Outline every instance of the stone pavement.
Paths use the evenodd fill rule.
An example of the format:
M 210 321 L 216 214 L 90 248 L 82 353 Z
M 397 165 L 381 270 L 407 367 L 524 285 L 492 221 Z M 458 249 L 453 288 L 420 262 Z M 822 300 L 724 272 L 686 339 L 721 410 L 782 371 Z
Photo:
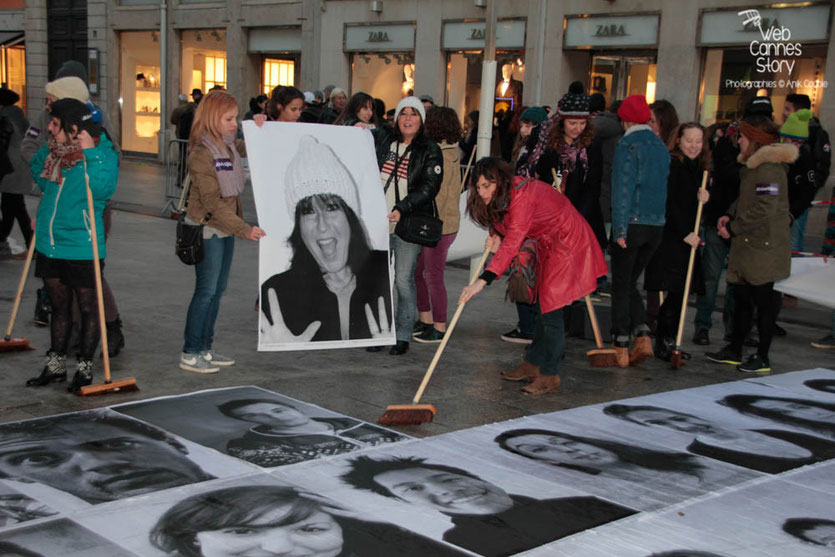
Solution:
M 210 376 L 181 371 L 177 366 L 187 308 L 193 288 L 193 270 L 181 264 L 173 254 L 174 221 L 148 215 L 158 214 L 163 204 L 160 167 L 153 163 L 124 161 L 119 189 L 114 199 L 115 210 L 105 273 L 115 293 L 125 327 L 126 349 L 112 361 L 113 378 L 136 377 L 140 392 L 82 398 L 67 394 L 63 383 L 36 389 L 24 387 L 25 379 L 39 372 L 48 342 L 48 329 L 35 327 L 31 321 L 38 280 L 29 277 L 14 335 L 28 337 L 37 351 L 0 353 L 0 423 L 160 396 L 238 385 L 256 385 L 367 421 L 374 421 L 389 403 L 409 403 L 438 345 L 413 344 L 407 355 L 398 357 L 356 349 L 275 353 L 257 353 L 257 314 L 252 310 L 257 294 L 257 245 L 238 240 L 228 288 L 224 296 L 216 330 L 215 349 L 237 359 L 237 365 Z M 665 362 L 653 360 L 639 367 L 622 370 L 589 368 L 584 353 L 594 345 L 582 339 L 568 339 L 561 392 L 534 398 L 519 393 L 519 384 L 499 380 L 499 371 L 514 366 L 521 352 L 520 346 L 500 341 L 499 335 L 513 327 L 516 317 L 513 305 L 503 301 L 504 285 L 498 283 L 482 292 L 464 311 L 423 399 L 439 409 L 435 423 L 401 428 L 410 435 L 425 436 L 547 411 L 744 378 L 735 368 L 708 363 L 702 354 L 718 347 L 718 329 L 714 329 L 714 345 L 705 348 L 691 345 L 693 309 L 689 314 L 684 348 L 695 354 L 683 369 L 672 371 Z M 835 368 L 835 353 L 811 348 L 808 343 L 827 334 L 831 312 L 801 301 L 797 308 L 783 310 L 780 318 L 789 336 L 775 339 L 771 352 L 774 373 L 821 367 Z M 23 261 L 0 260 L 0 319 L 5 328 Z M 447 288 L 453 302 L 467 280 L 466 260 L 447 266 Z M 247 219 L 255 220 L 250 191 L 247 201 Z M 101 380 L 101 364 L 96 361 L 96 381 Z M 37 198 L 28 199 L 33 215 Z

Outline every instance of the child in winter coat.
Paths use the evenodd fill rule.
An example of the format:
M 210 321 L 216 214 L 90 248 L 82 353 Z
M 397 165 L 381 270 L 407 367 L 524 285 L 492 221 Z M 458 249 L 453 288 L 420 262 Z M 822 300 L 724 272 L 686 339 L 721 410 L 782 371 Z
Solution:
M 731 239 L 727 277 L 728 283 L 734 285 L 735 306 L 733 336 L 731 343 L 718 352 L 705 354 L 710 361 L 735 365 L 742 372 L 770 372 L 768 353 L 772 338 L 777 307 L 773 282 L 789 277 L 791 262 L 790 230 L 791 220 L 789 209 L 787 169 L 798 157 L 798 148 L 790 144 L 777 144 L 777 128 L 769 118 L 759 115 L 746 117 L 740 125 L 740 161 L 745 165 L 740 172 L 741 177 L 739 198 L 717 222 L 719 236 Z M 760 335 L 757 352 L 742 363 L 742 345 L 751 328 L 754 305 L 757 310 L 757 327 Z
M 35 274 L 44 280 L 52 308 L 51 331 L 51 345 L 46 357 L 46 363 L 40 375 L 27 380 L 27 386 L 42 386 L 54 381 L 66 381 L 66 360 L 71 327 L 71 312 L 73 296 L 77 298 L 81 316 L 81 334 L 76 370 L 68 391 L 73 392 L 92 383 L 92 360 L 98 341 L 97 303 L 90 219 L 95 218 L 99 256 L 102 266 L 106 255 L 102 215 L 107 201 L 115 191 L 118 175 L 118 155 L 102 127 L 94 123 L 89 106 L 71 97 L 53 101 L 51 106 L 48 143 L 37 151 L 31 163 L 32 174 L 43 195 L 36 219 L 36 246 L 37 256 Z M 88 214 L 86 173 L 94 202 L 94 216 Z

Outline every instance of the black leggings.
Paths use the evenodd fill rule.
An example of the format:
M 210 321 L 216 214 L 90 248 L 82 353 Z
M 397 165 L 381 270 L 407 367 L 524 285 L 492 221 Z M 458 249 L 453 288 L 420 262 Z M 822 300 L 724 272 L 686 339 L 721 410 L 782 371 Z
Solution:
M 2 215 L 2 220 L 0 223 L 0 241 L 5 241 L 12 230 L 15 220 L 18 222 L 27 247 L 30 245 L 33 233 L 31 226 L 31 221 L 26 208 L 24 195 L 4 192 L 0 198 L 0 212 Z
M 99 337 L 96 288 L 71 287 L 62 283 L 59 278 L 49 278 L 44 280 L 52 308 L 50 324 L 51 328 L 51 351 L 66 355 L 72 327 L 72 316 L 73 296 L 77 300 L 80 314 L 81 333 L 79 343 L 79 358 L 86 360 L 92 360 L 98 344 Z
M 665 297 L 658 311 L 658 325 L 656 331 L 656 337 L 661 338 L 674 338 L 677 334 L 681 311 L 681 307 L 683 299 L 683 292 L 677 292 L 669 291 Z M 652 293 L 648 291 L 648 299 Z
M 747 337 L 752 327 L 754 308 L 756 307 L 759 338 L 757 353 L 761 358 L 767 360 L 770 346 L 772 340 L 777 311 L 777 299 L 779 295 L 773 288 L 773 281 L 762 285 L 734 284 L 734 322 L 733 337 L 731 345 L 734 351 L 741 352 L 744 341 Z

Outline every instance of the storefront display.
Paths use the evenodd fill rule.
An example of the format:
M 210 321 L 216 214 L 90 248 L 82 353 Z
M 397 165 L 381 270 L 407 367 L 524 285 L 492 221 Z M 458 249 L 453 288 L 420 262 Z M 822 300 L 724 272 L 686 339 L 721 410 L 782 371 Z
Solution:
M 700 91 L 700 122 L 704 125 L 732 121 L 740 117 L 747 101 L 753 96 L 770 96 L 774 110 L 774 117 L 779 122 L 786 95 L 794 93 L 809 95 L 813 112 L 817 115 L 824 90 L 826 55 L 831 5 L 820 3 L 805 3 L 804 5 L 752 10 L 749 18 L 735 10 L 720 10 L 706 11 L 702 14 L 699 41 L 704 48 L 704 60 Z
M 301 27 L 290 26 L 292 27 L 270 27 L 250 29 L 248 35 L 248 52 L 261 54 L 262 61 L 260 92 L 269 96 L 276 86 L 295 86 L 298 81 L 301 52 Z
M 383 101 L 387 107 L 394 107 L 403 97 L 414 93 L 414 49 L 415 29 L 414 24 L 395 24 L 391 25 L 365 25 L 361 26 L 345 25 L 345 50 L 351 54 L 351 93 L 364 92 Z
M 563 50 L 590 51 L 590 66 L 587 90 L 591 93 L 600 93 L 604 95 L 607 106 L 613 101 L 635 94 L 645 95 L 649 103 L 655 101 L 656 79 L 656 53 L 660 15 L 655 13 L 617 16 L 590 15 L 566 16 Z
M 121 51 L 121 70 L 122 148 L 127 151 L 152 154 L 158 154 L 158 135 L 165 118 L 160 114 L 161 106 L 159 37 L 156 31 L 142 31 L 120 33 Z
M 182 30 L 181 35 L 181 67 L 180 92 L 189 95 L 193 89 L 199 89 L 205 93 L 217 85 L 226 88 L 227 84 L 226 59 L 226 33 L 224 29 L 203 29 L 201 30 Z
M 24 38 L 22 32 L 0 33 L 0 84 L 18 93 L 20 97 L 19 106 L 26 112 L 26 71 Z
M 486 25 L 484 21 L 473 22 L 445 22 L 443 30 L 443 47 L 447 52 L 446 105 L 454 108 L 462 119 L 473 110 L 478 110 L 480 105 L 482 64 Z M 526 25 L 525 20 L 503 20 L 498 22 L 496 30 L 496 58 L 498 67 L 495 87 L 494 112 L 511 112 L 521 105 L 525 78 L 524 48 Z

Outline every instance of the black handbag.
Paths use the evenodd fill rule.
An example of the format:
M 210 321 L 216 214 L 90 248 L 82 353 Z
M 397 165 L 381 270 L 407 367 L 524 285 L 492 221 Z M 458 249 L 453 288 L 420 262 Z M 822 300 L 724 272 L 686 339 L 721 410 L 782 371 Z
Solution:
M 433 215 L 421 213 L 402 214 L 395 227 L 394 233 L 403 240 L 407 242 L 429 247 L 436 247 L 442 236 L 443 222 L 438 217 L 437 207 L 434 198 L 432 201 Z M 398 171 L 399 165 L 411 148 L 411 144 L 404 152 L 402 156 L 398 156 L 393 170 L 384 189 L 387 190 Z M 400 203 L 399 189 L 395 183 L 395 197 L 396 203 Z
M 175 253 L 182 262 L 187 265 L 195 265 L 203 260 L 204 256 L 203 245 L 203 230 L 204 226 L 211 218 L 211 213 L 207 213 L 200 223 L 196 225 L 186 223 L 186 212 L 191 181 L 190 175 L 187 175 L 184 184 L 183 202 L 181 202 L 180 215 L 177 223 L 176 232 Z

